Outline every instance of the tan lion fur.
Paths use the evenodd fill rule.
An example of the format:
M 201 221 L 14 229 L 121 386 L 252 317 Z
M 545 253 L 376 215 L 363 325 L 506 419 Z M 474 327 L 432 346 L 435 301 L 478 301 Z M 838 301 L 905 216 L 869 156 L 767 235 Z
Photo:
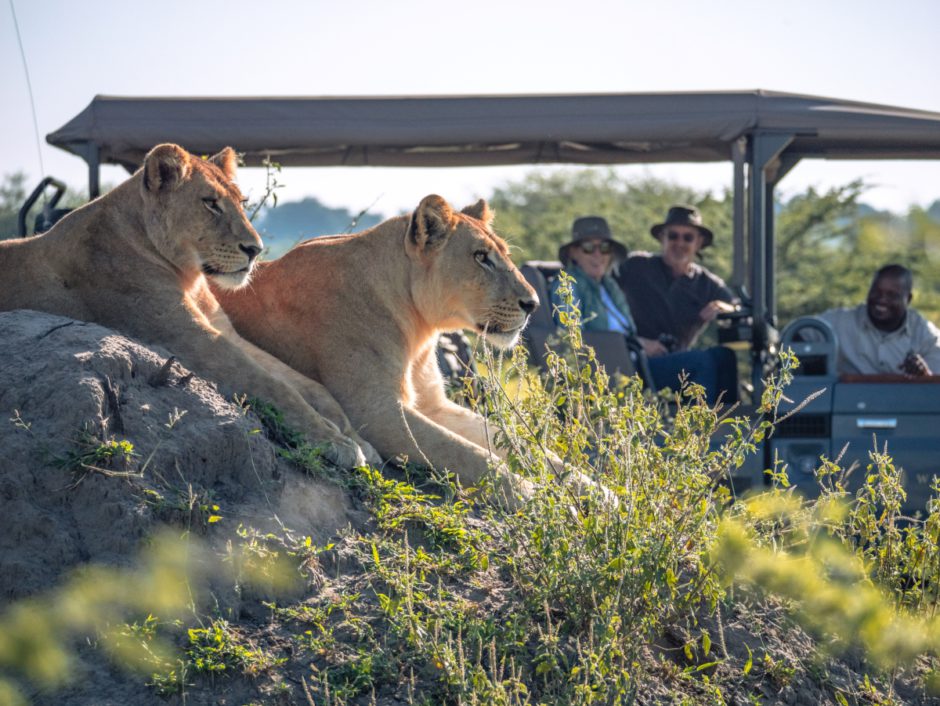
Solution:
M 26 239 L 0 241 L 0 310 L 30 309 L 97 323 L 169 349 L 185 366 L 233 391 L 253 395 L 277 405 L 291 424 L 308 433 L 312 441 L 328 443 L 327 455 L 338 464 L 351 465 L 364 461 L 363 449 L 349 437 L 353 430 L 337 404 L 321 385 L 301 376 L 235 334 L 207 285 L 207 278 L 223 289 L 237 288 L 246 284 L 262 242 L 244 214 L 241 194 L 234 183 L 236 154 L 228 147 L 210 160 L 198 159 L 176 145 L 163 144 L 150 151 L 142 168 L 112 191 L 66 216 L 47 233 Z M 310 403 L 320 406 L 334 421 L 326 420 Z M 364 450 L 377 460 L 369 446 Z
M 474 328 L 502 347 L 512 345 L 538 302 L 535 293 L 510 260 L 507 244 L 491 229 L 492 214 L 483 200 L 457 213 L 439 195 L 425 197 L 412 215 L 393 218 L 359 234 L 318 238 L 302 243 L 277 260 L 260 264 L 248 289 L 216 293 L 238 333 L 302 373 L 323 383 L 339 402 L 363 437 L 387 458 L 406 454 L 411 461 L 453 471 L 464 485 L 476 485 L 493 465 L 500 466 L 485 418 L 448 400 L 436 358 L 436 342 L 440 332 Z M 527 484 L 504 470 L 497 470 L 501 490 L 516 494 Z

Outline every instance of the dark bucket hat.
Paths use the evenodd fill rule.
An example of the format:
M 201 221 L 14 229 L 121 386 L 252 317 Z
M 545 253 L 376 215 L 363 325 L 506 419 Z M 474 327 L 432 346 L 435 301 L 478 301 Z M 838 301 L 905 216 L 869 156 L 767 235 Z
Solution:
M 615 263 L 623 262 L 627 256 L 627 248 L 619 242 L 613 239 L 608 223 L 603 217 L 595 216 L 577 217 L 572 226 L 572 240 L 559 247 L 558 259 L 567 264 L 567 252 L 570 247 L 582 241 L 599 239 L 610 242 Z
M 653 226 L 650 231 L 654 238 L 661 241 L 661 233 L 663 229 L 670 225 L 679 225 L 693 227 L 697 229 L 703 235 L 703 243 L 702 248 L 708 247 L 713 242 L 713 232 L 702 224 L 702 218 L 700 212 L 694 206 L 682 205 L 675 205 L 670 208 L 664 222 Z

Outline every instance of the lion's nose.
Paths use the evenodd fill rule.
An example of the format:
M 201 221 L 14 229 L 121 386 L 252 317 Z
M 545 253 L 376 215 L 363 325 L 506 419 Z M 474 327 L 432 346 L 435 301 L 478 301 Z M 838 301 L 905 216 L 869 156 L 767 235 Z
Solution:
M 537 296 L 534 296 L 530 298 L 519 299 L 519 303 L 520 307 L 527 315 L 533 312 L 538 308 L 539 304 Z
M 239 249 L 243 252 L 248 256 L 249 260 L 253 260 L 261 251 L 261 247 L 255 245 L 251 245 L 239 244 Z

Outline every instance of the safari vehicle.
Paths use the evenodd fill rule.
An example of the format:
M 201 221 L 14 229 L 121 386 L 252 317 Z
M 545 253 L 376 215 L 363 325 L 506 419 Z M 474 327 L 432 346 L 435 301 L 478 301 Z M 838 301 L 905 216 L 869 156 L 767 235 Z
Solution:
M 821 455 L 833 458 L 846 446 L 843 464 L 859 459 L 865 465 L 869 450 L 886 443 L 897 464 L 905 469 L 909 511 L 924 507 L 932 477 L 940 472 L 940 387 L 937 379 L 914 382 L 892 377 L 840 378 L 833 372 L 837 342 L 823 327 L 821 340 L 801 342 L 800 330 L 821 327 L 818 319 L 798 319 L 779 332 L 775 293 L 774 188 L 803 159 L 940 159 L 940 114 L 826 98 L 755 90 L 751 91 L 642 94 L 341 98 L 145 98 L 101 96 L 46 140 L 85 159 L 89 169 L 89 194 L 98 195 L 100 164 L 120 164 L 133 171 L 153 145 L 171 140 L 196 153 L 212 154 L 228 144 L 243 152 L 248 166 L 261 166 L 267 158 L 286 166 L 396 166 L 427 167 L 565 163 L 587 165 L 665 162 L 730 162 L 734 197 L 732 286 L 741 294 L 742 310 L 725 319 L 718 342 L 750 351 L 752 399 L 760 399 L 764 378 L 781 345 L 792 347 L 803 362 L 789 396 L 797 402 L 821 388 L 824 392 L 782 424 L 757 457 L 737 473 L 740 486 L 761 484 L 775 456 L 788 463 L 792 480 L 812 493 L 814 471 Z M 606 366 L 631 371 L 636 364 L 621 338 L 597 347 Z M 529 343 L 537 359 L 550 321 L 543 317 L 531 325 Z M 536 285 L 545 270 L 537 262 L 523 269 Z

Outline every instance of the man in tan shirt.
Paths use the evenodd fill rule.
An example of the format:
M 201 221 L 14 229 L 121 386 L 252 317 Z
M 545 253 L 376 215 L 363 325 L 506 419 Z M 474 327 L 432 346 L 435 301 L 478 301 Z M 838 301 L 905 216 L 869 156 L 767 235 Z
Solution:
M 901 373 L 914 377 L 922 377 L 940 373 L 940 329 L 909 307 L 912 298 L 913 276 L 909 269 L 896 263 L 882 267 L 875 273 L 865 303 L 855 307 L 831 309 L 819 315 L 834 328 L 839 346 L 837 372 L 841 374 L 870 374 Z

